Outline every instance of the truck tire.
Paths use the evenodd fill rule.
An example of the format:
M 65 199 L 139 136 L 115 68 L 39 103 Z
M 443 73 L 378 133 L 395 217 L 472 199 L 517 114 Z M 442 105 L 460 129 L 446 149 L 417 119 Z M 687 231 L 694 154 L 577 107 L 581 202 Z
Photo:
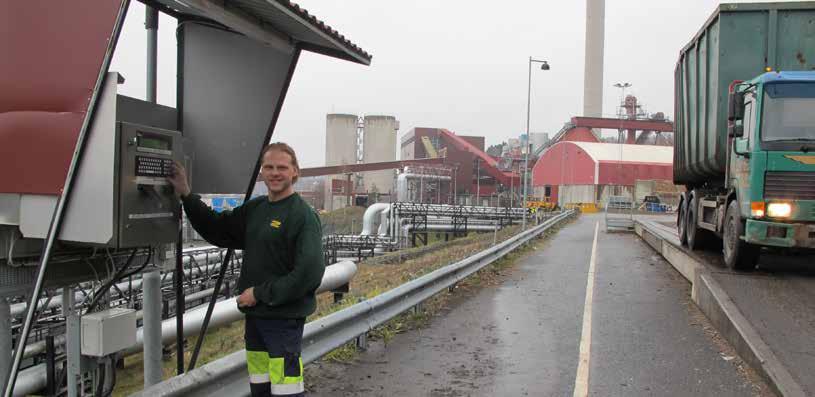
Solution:
M 754 269 L 757 263 L 760 253 L 760 247 L 744 242 L 740 237 L 744 235 L 744 222 L 741 218 L 739 208 L 735 200 L 729 203 L 726 213 L 723 235 L 723 256 L 725 264 L 731 269 L 741 271 L 749 271 Z
M 700 194 L 691 194 L 691 199 L 688 201 L 686 213 L 686 226 L 687 246 L 692 250 L 698 250 L 703 249 L 711 243 L 714 237 L 714 235 L 707 230 L 697 226 L 698 211 L 697 198 Z
M 677 230 L 680 243 L 683 246 L 687 246 L 688 243 L 687 238 L 687 197 L 685 193 L 682 193 L 680 197 L 680 202 L 677 213 Z

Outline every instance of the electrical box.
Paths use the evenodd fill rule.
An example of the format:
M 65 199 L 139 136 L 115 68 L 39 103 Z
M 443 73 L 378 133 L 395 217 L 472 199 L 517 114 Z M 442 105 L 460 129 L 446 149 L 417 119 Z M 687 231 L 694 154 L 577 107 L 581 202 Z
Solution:
M 172 242 L 177 238 L 180 206 L 166 178 L 171 175 L 174 160 L 181 161 L 181 136 L 179 132 L 134 124 L 119 122 L 117 127 L 120 140 L 120 154 L 118 186 L 118 201 L 120 207 L 118 213 L 118 248 L 137 247 Z
M 122 249 L 173 243 L 177 240 L 179 225 L 180 205 L 165 177 L 171 174 L 173 161 L 184 161 L 181 132 L 175 130 L 177 114 L 173 109 L 117 95 L 118 74 L 110 73 L 103 86 L 86 141 L 84 151 L 76 170 L 75 180 L 58 239 L 65 243 Z M 57 196 L 22 193 L 6 197 L 12 205 L 6 211 L 17 212 L 15 219 L 23 238 L 45 238 L 57 203 Z
M 126 349 L 136 344 L 136 313 L 135 309 L 114 308 L 107 310 L 88 314 L 81 317 L 81 354 L 86 356 L 103 357 Z

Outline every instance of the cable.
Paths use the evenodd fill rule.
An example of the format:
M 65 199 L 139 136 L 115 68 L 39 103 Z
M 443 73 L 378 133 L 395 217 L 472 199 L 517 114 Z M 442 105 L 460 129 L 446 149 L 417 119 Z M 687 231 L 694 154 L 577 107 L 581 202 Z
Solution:
M 112 395 L 115 388 L 116 380 L 116 371 L 115 356 L 111 355 L 113 356 L 109 356 L 110 374 L 111 381 L 110 384 L 110 389 L 101 394 L 102 397 L 109 397 Z
M 121 274 L 129 267 L 133 260 L 138 249 L 139 248 L 134 248 L 127 260 L 125 264 L 111 277 L 112 278 L 94 292 L 92 301 L 89 304 L 86 313 L 92 312 L 98 302 L 107 290 L 120 278 Z M 148 254 L 148 262 L 151 256 L 152 255 Z M 152 254 L 152 249 L 148 251 Z
M 95 396 L 102 396 L 104 389 L 105 375 L 106 369 L 104 363 L 97 365 L 97 373 L 99 373 L 98 381 L 94 393 Z
M 16 237 L 17 231 L 15 230 L 10 234 L 9 239 L 9 247 L 7 259 L 7 262 L 10 267 L 17 267 L 13 260 L 13 252 L 16 240 L 15 237 Z
M 152 257 L 153 250 L 152 247 L 148 247 L 148 255 L 144 263 L 137 269 L 129 273 L 125 274 L 120 277 L 120 279 L 132 276 L 139 273 L 140 272 L 150 264 Z

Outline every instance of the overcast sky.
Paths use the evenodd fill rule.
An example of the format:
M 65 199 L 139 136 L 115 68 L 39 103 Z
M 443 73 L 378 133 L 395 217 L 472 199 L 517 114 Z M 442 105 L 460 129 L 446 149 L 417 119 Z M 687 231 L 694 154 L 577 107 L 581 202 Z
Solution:
M 549 60 L 551 71 L 533 69 L 532 88 L 531 132 L 555 133 L 570 118 L 582 112 L 584 60 L 585 0 L 496 2 L 456 0 L 433 1 L 359 0 L 352 1 L 294 0 L 374 56 L 370 67 L 306 52 L 301 56 L 273 138 L 293 145 L 304 167 L 324 165 L 326 113 L 394 115 L 401 122 L 399 137 L 413 127 L 443 127 L 462 135 L 485 135 L 488 146 L 522 134 L 526 127 L 527 57 Z M 636 95 L 649 113 L 661 111 L 673 119 L 673 70 L 679 51 L 701 27 L 720 1 L 710 0 L 607 0 L 605 11 L 605 40 L 603 114 L 613 118 L 620 99 L 620 89 L 612 87 L 615 82 L 628 82 L 633 85 L 627 92 Z M 127 79 L 121 93 L 144 99 L 144 67 L 145 41 L 143 4 L 133 1 L 111 68 L 122 73 Z M 159 33 L 159 103 L 175 107 L 175 19 L 162 14 Z

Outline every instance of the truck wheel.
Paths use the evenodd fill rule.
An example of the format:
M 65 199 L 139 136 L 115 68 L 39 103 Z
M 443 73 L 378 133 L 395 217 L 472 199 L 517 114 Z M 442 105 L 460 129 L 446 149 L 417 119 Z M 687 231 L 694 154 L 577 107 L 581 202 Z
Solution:
M 688 242 L 687 237 L 687 199 L 686 194 L 682 193 L 679 207 L 677 213 L 677 230 L 680 243 L 683 246 L 687 246 Z
M 728 206 L 726 214 L 723 235 L 723 255 L 725 264 L 732 270 L 747 271 L 754 269 L 757 263 L 760 252 L 760 247 L 747 243 L 740 239 L 744 232 L 744 223 L 741 219 L 738 205 L 736 201 L 732 201 Z
M 699 250 L 705 248 L 711 241 L 713 237 L 709 231 L 698 227 L 697 223 L 698 211 L 697 198 L 700 194 L 693 194 L 691 199 L 688 202 L 686 210 L 686 227 L 687 245 L 692 250 Z

